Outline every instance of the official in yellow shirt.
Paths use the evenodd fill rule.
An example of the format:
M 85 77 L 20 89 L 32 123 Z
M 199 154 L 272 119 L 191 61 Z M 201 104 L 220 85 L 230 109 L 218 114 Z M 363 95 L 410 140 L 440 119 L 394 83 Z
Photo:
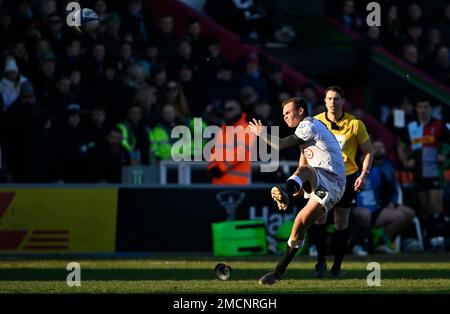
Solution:
M 344 194 L 334 209 L 334 223 L 336 228 L 335 239 L 335 247 L 334 262 L 330 272 L 333 277 L 340 277 L 341 265 L 347 247 L 348 237 L 347 231 L 350 212 L 357 192 L 361 190 L 364 185 L 373 161 L 373 154 L 371 142 L 365 126 L 363 122 L 352 115 L 343 111 L 343 106 L 345 102 L 344 90 L 337 86 L 330 86 L 325 91 L 325 97 L 326 111 L 314 117 L 324 123 L 327 127 L 335 136 L 339 143 L 341 148 L 346 169 L 346 188 Z M 315 267 L 316 277 L 322 277 L 326 269 L 325 251 L 326 249 L 326 232 L 325 225 L 327 218 L 325 215 L 316 222 L 314 228 L 311 228 L 310 236 L 317 249 L 317 263 Z M 363 161 L 361 172 L 358 174 L 359 169 L 355 159 L 358 149 L 362 151 Z
M 314 117 L 324 123 L 327 127 L 335 136 L 342 150 L 342 153 L 346 169 L 346 175 L 348 176 L 357 172 L 358 168 L 355 159 L 358 149 L 361 145 L 369 140 L 369 135 L 363 122 L 352 115 L 345 112 L 341 113 L 341 116 L 335 121 L 330 120 L 327 115 L 327 112 L 322 112 Z M 370 144 L 370 141 L 367 143 Z

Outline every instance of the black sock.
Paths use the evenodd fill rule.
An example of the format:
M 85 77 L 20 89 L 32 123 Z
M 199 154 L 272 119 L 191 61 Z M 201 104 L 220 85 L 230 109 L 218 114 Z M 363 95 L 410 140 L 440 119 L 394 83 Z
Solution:
M 298 190 L 299 191 L 301 187 L 300 186 L 295 180 L 291 179 L 290 179 L 286 182 L 285 187 L 286 192 L 288 195 L 290 199 L 294 193 L 295 194 Z
M 298 248 L 293 248 L 286 244 L 286 248 L 284 253 L 280 261 L 277 265 L 275 269 L 275 271 L 280 273 L 283 274 L 286 270 L 286 269 L 299 250 Z
M 309 228 L 308 232 L 310 236 L 312 243 L 316 246 L 317 252 L 317 262 L 321 263 L 325 262 L 326 258 L 326 241 L 327 237 L 326 224 L 318 225 L 319 224 L 314 224 Z
M 332 268 L 336 270 L 340 270 L 342 261 L 346 252 L 347 247 L 348 243 L 348 228 L 347 228 L 343 230 L 336 230 L 335 235 L 335 240 L 334 245 L 335 249 L 333 266 Z

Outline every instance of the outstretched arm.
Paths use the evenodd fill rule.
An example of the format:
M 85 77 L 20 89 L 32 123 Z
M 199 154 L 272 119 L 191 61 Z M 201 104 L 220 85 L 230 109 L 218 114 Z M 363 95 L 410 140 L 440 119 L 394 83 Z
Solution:
M 284 138 L 280 138 L 274 135 L 268 136 L 266 131 L 260 120 L 253 119 L 253 122 L 249 122 L 249 128 L 256 136 L 260 136 L 267 144 L 276 149 L 279 150 L 296 146 L 305 142 L 294 134 L 291 135 Z

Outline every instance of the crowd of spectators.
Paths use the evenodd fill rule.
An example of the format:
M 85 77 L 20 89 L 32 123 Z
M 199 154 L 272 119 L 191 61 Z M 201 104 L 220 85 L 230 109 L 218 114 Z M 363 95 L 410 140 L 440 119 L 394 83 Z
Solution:
M 223 56 L 219 40 L 202 27 L 201 20 L 189 18 L 182 33 L 174 33 L 175 19 L 166 13 L 153 21 L 141 0 L 120 1 L 108 0 L 82 1 L 82 6 L 94 8 L 101 22 L 95 33 L 79 32 L 66 25 L 65 2 L 52 0 L 0 1 L 0 66 L 2 78 L 0 84 L 0 114 L 1 182 L 121 182 L 121 168 L 127 164 L 153 165 L 170 157 L 170 131 L 177 125 L 192 126 L 193 117 L 202 117 L 205 124 L 219 125 L 223 123 L 223 104 L 230 99 L 235 99 L 249 118 L 261 119 L 265 125 L 283 125 L 279 103 L 292 96 L 301 96 L 308 104 L 308 111 L 313 115 L 324 110 L 314 82 L 307 82 L 297 90 L 290 90 L 284 81 L 282 65 L 268 62 L 264 54 L 250 54 L 232 63 Z M 402 140 L 398 152 L 400 162 L 385 172 L 385 147 L 380 148 L 379 172 L 368 192 L 381 199 L 368 205 L 361 199 L 354 217 L 363 231 L 374 226 L 387 228 L 390 241 L 404 230 L 414 215 L 409 208 L 393 214 L 391 209 L 409 204 L 419 215 L 424 215 L 429 237 L 444 235 L 438 228 L 449 211 L 441 206 L 450 202 L 450 144 L 437 140 L 432 165 L 441 171 L 432 177 L 440 180 L 440 187 L 422 186 L 419 201 L 415 198 L 417 190 L 409 174 L 420 170 L 424 160 L 408 131 L 408 125 L 417 119 L 426 125 L 433 122 L 426 99 L 415 102 L 405 98 L 385 124 Z M 425 20 L 422 7 L 415 3 L 408 4 L 405 15 L 400 13 L 404 7 L 392 2 L 388 10 L 383 10 L 385 29 L 371 28 L 366 31 L 374 44 L 381 44 L 419 66 L 423 66 L 444 82 L 448 82 L 448 49 L 445 40 L 449 28 L 450 4 L 444 10 L 448 28 L 440 28 Z M 347 28 L 364 31 L 353 0 L 346 0 L 343 5 L 342 20 Z M 403 200 L 399 200 L 395 190 L 391 190 L 380 196 L 380 188 L 394 184 L 398 181 L 404 193 Z M 282 152 L 282 158 L 298 160 L 298 150 Z M 440 123 L 443 140 L 447 135 L 448 123 Z M 431 190 L 440 190 L 436 193 L 423 193 Z M 427 112 L 419 113 L 418 105 Z M 388 184 L 383 177 L 388 172 Z M 441 185 L 447 186 L 444 194 Z M 400 175 L 394 178 L 392 171 Z
M 28 0 L 10 1 L 0 1 L 0 67 L 2 74 L 0 86 L 1 124 L 2 181 L 13 182 L 121 182 L 120 169 L 123 165 L 136 164 L 149 165 L 168 158 L 164 142 L 174 125 L 189 125 L 193 117 L 201 117 L 206 124 L 220 125 L 223 119 L 223 102 L 228 99 L 237 99 L 249 118 L 257 117 L 269 124 L 276 124 L 280 115 L 279 102 L 297 93 L 308 95 L 312 107 L 316 99 L 313 83 L 309 83 L 300 91 L 289 91 L 282 79 L 282 65 L 268 63 L 264 54 L 250 54 L 232 64 L 223 57 L 219 40 L 203 28 L 201 22 L 193 17 L 189 18 L 182 33 L 174 33 L 175 19 L 166 13 L 154 20 L 150 17 L 143 1 L 139 0 L 122 1 L 106 0 L 81 1 L 81 6 L 93 8 L 99 16 L 100 24 L 95 32 L 79 32 L 66 24 L 66 1 L 44 0 L 38 1 Z M 287 152 L 287 157 L 297 158 Z
M 440 239 L 436 246 L 443 245 L 442 239 L 449 236 L 448 221 L 450 215 L 449 200 L 449 134 L 450 126 L 443 111 L 439 112 L 433 99 L 424 95 L 414 96 L 405 96 L 392 106 L 379 118 L 399 140 L 390 157 L 396 162 L 391 166 L 391 172 L 395 173 L 396 177 L 382 175 L 381 185 L 378 177 L 372 178 L 372 186 L 367 186 L 368 191 L 360 194 L 358 206 L 354 212 L 356 221 L 366 225 L 372 220 L 372 226 L 384 218 L 382 214 L 389 216 L 390 208 L 412 207 L 422 223 L 426 239 Z M 369 1 L 344 0 L 338 8 L 338 18 L 345 28 L 362 34 L 364 43 L 368 48 L 379 46 L 386 49 L 408 63 L 446 85 L 450 85 L 450 57 L 449 53 L 450 37 L 450 4 L 446 3 L 427 5 L 420 1 L 400 1 L 390 0 L 381 2 L 381 26 L 368 26 L 366 22 L 367 11 L 366 6 Z M 383 193 L 392 196 L 392 201 L 380 200 L 376 185 L 382 188 L 388 186 L 397 186 L 401 193 L 401 203 L 397 204 L 393 201 L 398 197 L 397 193 Z M 388 221 L 398 228 L 402 227 L 402 219 L 391 216 Z M 401 215 L 401 210 L 392 213 Z M 371 220 L 370 212 L 375 215 Z M 386 221 L 387 230 L 391 229 Z M 378 169 L 376 163 L 373 169 Z M 391 235 L 389 240 L 394 240 Z
M 440 6 L 434 5 L 425 6 L 422 1 L 404 1 L 390 0 L 381 2 L 381 26 L 368 27 L 366 23 L 366 5 L 369 1 L 344 0 L 340 9 L 339 18 L 345 28 L 359 32 L 364 35 L 371 46 L 382 46 L 401 58 L 409 64 L 418 68 L 445 84 L 450 85 L 450 56 L 449 52 L 450 38 L 450 2 Z M 429 7 L 434 8 L 432 12 Z

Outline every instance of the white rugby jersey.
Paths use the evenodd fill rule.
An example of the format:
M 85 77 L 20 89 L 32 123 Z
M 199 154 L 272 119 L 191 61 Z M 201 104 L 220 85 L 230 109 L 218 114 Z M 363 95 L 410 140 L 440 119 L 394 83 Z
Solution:
M 307 117 L 299 124 L 295 131 L 295 135 L 305 142 L 299 145 L 310 166 L 317 168 L 321 168 L 337 175 L 340 179 L 345 180 L 346 176 L 346 172 L 341 149 L 338 142 L 333 134 L 327 128 L 323 123 L 316 119 L 311 117 Z

